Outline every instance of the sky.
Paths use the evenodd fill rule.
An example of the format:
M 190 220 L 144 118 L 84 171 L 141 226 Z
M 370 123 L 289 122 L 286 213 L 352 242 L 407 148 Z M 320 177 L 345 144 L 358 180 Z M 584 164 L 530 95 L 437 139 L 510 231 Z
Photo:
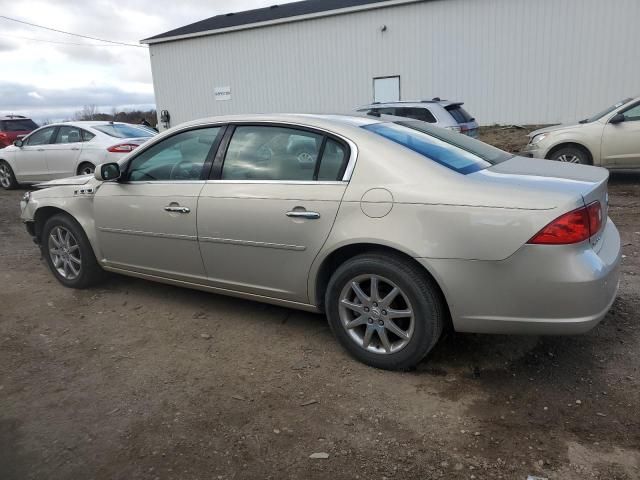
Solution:
M 40 29 L 0 18 L 0 115 L 13 113 L 28 116 L 38 122 L 69 119 L 85 105 L 96 105 L 100 111 L 154 108 L 154 96 L 148 48 L 116 46 Z M 85 0 L 0 0 L 0 15 L 56 29 L 110 40 L 138 45 L 140 40 L 219 14 L 240 11 L 288 2 L 283 0 Z

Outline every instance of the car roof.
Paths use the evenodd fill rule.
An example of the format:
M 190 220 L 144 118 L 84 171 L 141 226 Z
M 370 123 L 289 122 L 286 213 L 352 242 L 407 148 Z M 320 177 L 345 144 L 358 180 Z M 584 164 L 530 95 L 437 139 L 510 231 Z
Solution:
M 134 124 L 129 124 L 125 122 L 101 121 L 65 121 L 63 122 L 57 122 L 45 125 L 49 127 L 54 126 L 69 126 L 88 127 L 88 128 L 97 126 L 110 125 L 131 125 L 138 126 Z
M 413 107 L 422 107 L 426 104 L 436 104 L 441 106 L 445 108 L 454 105 L 462 105 L 465 103 L 463 102 L 447 100 L 423 100 L 421 101 L 408 101 L 386 102 L 377 102 L 366 105 L 358 108 L 379 108 L 389 106 L 395 106 L 399 105 Z
M 198 125 L 208 123 L 215 123 L 252 122 L 297 123 L 310 126 L 325 127 L 329 124 L 340 124 L 344 126 L 358 127 L 381 122 L 379 118 L 364 115 L 344 114 L 307 114 L 298 113 L 294 114 L 258 114 L 234 115 L 211 117 L 204 118 L 183 123 L 181 126 L 187 126 Z
M 28 117 L 27 117 L 19 115 L 8 115 L 4 116 L 0 116 L 0 121 L 13 120 L 32 120 Z

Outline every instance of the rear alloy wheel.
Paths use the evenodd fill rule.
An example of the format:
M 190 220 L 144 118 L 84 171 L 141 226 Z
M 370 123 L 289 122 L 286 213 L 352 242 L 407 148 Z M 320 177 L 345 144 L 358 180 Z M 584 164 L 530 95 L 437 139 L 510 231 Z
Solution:
M 105 274 L 97 262 L 91 246 L 83 230 L 73 218 L 65 214 L 60 214 L 52 217 L 45 223 L 42 233 L 41 246 L 44 256 L 52 272 L 59 282 L 68 287 L 81 289 L 92 285 L 100 281 Z
M 81 175 L 92 175 L 95 171 L 95 166 L 91 163 L 86 162 L 81 164 L 78 169 L 78 174 Z
M 15 178 L 15 176 L 11 167 L 8 163 L 4 161 L 0 161 L 0 186 L 5 189 L 8 190 L 14 189 L 18 187 L 18 184 Z
M 327 315 L 332 330 L 340 342 L 354 357 L 367 364 L 375 367 L 394 370 L 411 368 L 421 361 L 437 342 L 443 329 L 444 315 L 443 299 L 436 285 L 418 266 L 399 258 L 380 254 L 356 256 L 339 267 L 330 280 L 325 301 Z
M 566 147 L 560 149 L 553 153 L 550 159 L 554 160 L 567 163 L 582 164 L 590 164 L 588 157 L 585 152 L 581 149 L 573 147 Z

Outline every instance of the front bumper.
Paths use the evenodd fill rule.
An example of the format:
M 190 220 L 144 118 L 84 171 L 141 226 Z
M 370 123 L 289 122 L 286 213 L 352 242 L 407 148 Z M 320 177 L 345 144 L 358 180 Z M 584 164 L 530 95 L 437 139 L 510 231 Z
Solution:
M 520 156 L 532 158 L 538 158 L 542 159 L 546 158 L 546 156 L 548 149 L 538 143 L 534 144 L 529 143 L 519 152 Z
M 621 254 L 619 233 L 609 218 L 600 240 L 594 248 L 587 242 L 577 245 L 556 246 L 546 245 L 525 245 L 512 256 L 502 261 L 488 261 L 437 259 L 417 259 L 433 272 L 443 289 L 448 302 L 455 330 L 463 332 L 506 334 L 543 334 L 556 335 L 584 333 L 599 323 L 611 307 L 617 294 Z

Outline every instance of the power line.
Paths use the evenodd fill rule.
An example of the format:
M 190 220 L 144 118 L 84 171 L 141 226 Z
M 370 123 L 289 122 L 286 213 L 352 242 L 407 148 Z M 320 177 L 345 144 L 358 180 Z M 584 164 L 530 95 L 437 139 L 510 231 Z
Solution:
M 56 44 L 72 46 L 91 47 L 107 48 L 112 47 L 124 47 L 128 45 L 107 45 L 84 43 L 78 43 L 55 41 L 51 40 L 34 38 L 21 36 L 0 34 L 0 36 L 7 38 L 16 39 L 21 39 L 23 40 L 40 42 Z
M 139 45 L 122 42 L 108 40 L 79 34 L 64 31 L 40 25 L 35 24 L 21 20 L 1 15 L 0 14 L 0 18 L 11 21 L 55 32 L 88 39 L 103 42 L 125 46 L 141 48 L 148 48 L 144 45 Z

